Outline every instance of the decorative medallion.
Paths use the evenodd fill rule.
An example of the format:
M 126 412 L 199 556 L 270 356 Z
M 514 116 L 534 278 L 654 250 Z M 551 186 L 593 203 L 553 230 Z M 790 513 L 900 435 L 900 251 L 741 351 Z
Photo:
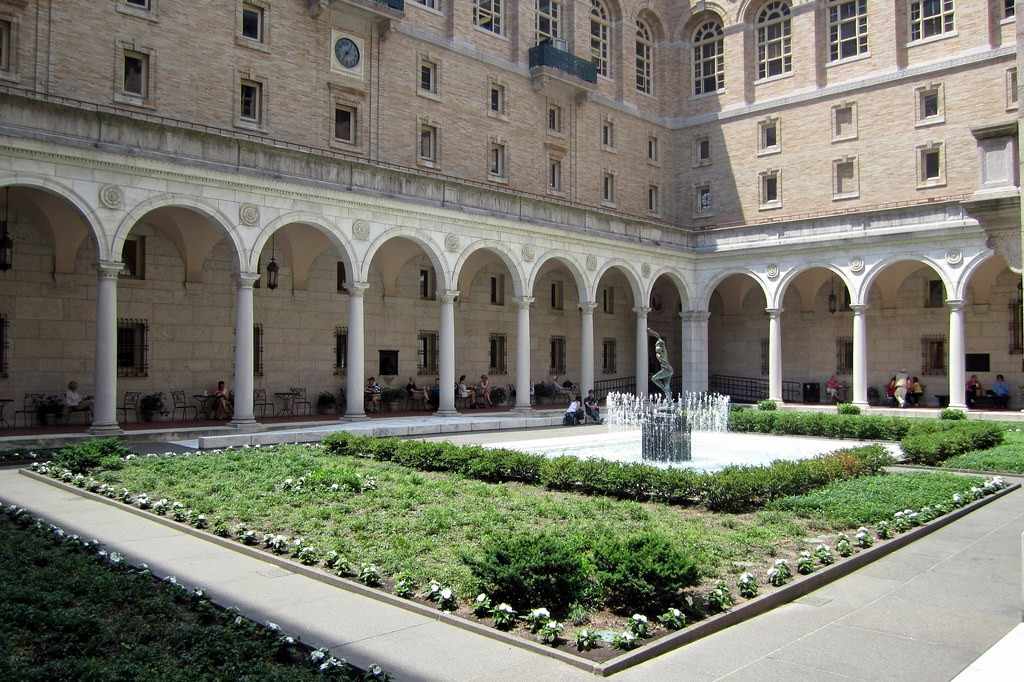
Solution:
M 535 257 L 535 250 L 532 244 L 524 244 L 521 251 L 522 255 L 522 259 L 526 262 L 530 262 L 534 261 Z
M 103 185 L 99 191 L 99 201 L 105 208 L 116 210 L 122 208 L 124 201 L 123 192 L 120 187 L 113 185 Z
M 592 255 L 588 255 L 586 259 L 586 270 L 593 271 L 597 269 L 597 260 L 596 256 Z
M 450 233 L 445 236 L 444 245 L 446 250 L 450 252 L 456 252 L 459 250 L 460 242 L 459 237 L 452 233 Z
M 258 225 L 260 221 L 260 213 L 259 209 L 255 204 L 244 203 L 239 206 L 239 220 L 241 224 L 249 227 L 253 227 Z
M 960 248 L 954 248 L 946 251 L 945 256 L 945 260 L 951 265 L 959 265 L 963 259 L 963 254 Z
M 865 267 L 865 262 L 863 258 L 859 256 L 851 258 L 849 265 L 850 269 L 853 273 L 858 274 L 864 271 Z
M 356 220 L 352 226 L 353 237 L 358 240 L 363 241 L 368 240 L 370 232 L 369 224 L 364 220 Z
M 780 271 L 778 265 L 773 263 L 768 265 L 766 271 L 767 276 L 769 280 L 775 280 L 779 277 Z
M 641 274 L 645 279 L 649 277 L 651 273 L 651 267 L 649 263 L 643 263 L 641 269 Z

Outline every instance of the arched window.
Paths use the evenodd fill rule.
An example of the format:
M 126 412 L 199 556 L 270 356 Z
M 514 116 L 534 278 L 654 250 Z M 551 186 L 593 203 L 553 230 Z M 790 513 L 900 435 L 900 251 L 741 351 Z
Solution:
M 609 14 L 605 5 L 599 0 L 592 0 L 591 23 L 591 43 L 592 61 L 597 68 L 597 73 L 606 77 L 610 77 L 610 27 Z
M 694 94 L 698 95 L 715 92 L 724 89 L 725 84 L 724 73 L 724 46 L 722 25 L 718 20 L 705 22 L 695 31 L 693 41 L 694 50 L 693 73 Z
M 766 4 L 759 13 L 756 20 L 758 59 L 758 79 L 763 79 L 792 72 L 791 34 L 791 14 L 789 4 L 776 0 Z
M 636 20 L 636 87 L 639 92 L 649 95 L 653 95 L 653 35 L 649 27 L 642 20 Z
M 561 0 L 536 0 L 536 39 L 537 45 L 547 40 L 557 43 L 561 37 Z

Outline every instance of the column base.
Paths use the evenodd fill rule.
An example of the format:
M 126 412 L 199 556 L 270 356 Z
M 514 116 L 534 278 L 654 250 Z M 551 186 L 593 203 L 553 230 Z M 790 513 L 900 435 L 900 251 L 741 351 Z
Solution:
M 964 403 L 960 404 L 956 403 L 951 403 L 946 407 L 953 409 L 957 409 L 965 411 L 965 412 L 969 410 L 968 406 Z M 944 407 L 939 409 L 945 409 Z
M 530 406 L 517 406 L 512 408 L 511 412 L 519 414 L 531 414 L 535 410 Z
M 866 402 L 852 402 L 851 404 L 856 407 L 863 409 L 870 407 L 869 403 L 865 401 Z
M 366 413 L 362 411 L 358 412 L 347 412 L 343 417 L 343 419 L 348 420 L 357 420 L 366 419 L 367 417 Z
M 117 423 L 112 424 L 94 424 L 90 426 L 89 431 L 91 435 L 106 437 L 111 436 L 119 436 L 124 434 L 124 432 Z
M 227 425 L 241 432 L 257 432 L 265 430 L 265 426 L 254 419 L 249 420 L 232 420 Z
M 456 410 L 443 410 L 439 409 L 433 413 L 433 416 L 442 417 L 449 417 L 460 416 L 460 413 Z

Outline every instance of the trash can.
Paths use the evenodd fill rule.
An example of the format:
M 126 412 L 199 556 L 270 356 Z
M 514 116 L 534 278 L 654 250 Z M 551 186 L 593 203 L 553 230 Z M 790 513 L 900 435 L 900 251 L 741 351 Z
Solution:
M 820 389 L 820 384 L 816 382 L 806 382 L 802 384 L 803 403 L 820 403 L 821 396 Z

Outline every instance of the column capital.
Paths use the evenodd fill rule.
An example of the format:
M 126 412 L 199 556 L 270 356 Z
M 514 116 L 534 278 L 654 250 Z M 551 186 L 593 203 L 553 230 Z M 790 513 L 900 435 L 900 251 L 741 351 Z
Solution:
M 238 272 L 235 278 L 237 283 L 240 288 L 251 288 L 254 286 L 255 282 L 259 280 L 261 275 L 257 272 Z
M 458 290 L 446 290 L 438 296 L 441 303 L 446 304 L 453 304 L 458 297 L 460 293 Z
M 368 282 L 360 281 L 354 281 L 346 284 L 346 289 L 347 287 L 350 296 L 362 297 L 370 286 Z
M 706 310 L 685 310 L 680 313 L 680 317 L 685 321 L 692 322 L 705 322 L 709 320 L 710 316 L 710 312 Z
M 579 306 L 581 310 L 584 314 L 592 314 L 597 309 L 598 303 L 590 301 L 580 302 Z
M 535 301 L 535 297 L 529 296 L 523 296 L 519 297 L 515 297 L 514 301 L 517 307 L 521 309 L 529 309 L 530 305 Z
M 869 308 L 869 304 L 850 304 L 849 307 L 854 315 L 858 315 L 862 314 Z
M 780 307 L 776 308 L 771 308 L 769 307 L 765 309 L 768 314 L 771 318 L 775 318 L 780 317 L 784 309 Z
M 637 306 L 633 308 L 633 312 L 638 316 L 642 317 L 646 317 L 652 309 L 648 306 Z
M 948 308 L 952 311 L 959 311 L 963 309 L 965 302 L 961 299 L 948 299 L 945 303 Z
M 97 273 L 100 278 L 111 279 L 117 278 L 124 269 L 124 264 L 120 261 L 101 261 L 103 260 L 97 262 Z

